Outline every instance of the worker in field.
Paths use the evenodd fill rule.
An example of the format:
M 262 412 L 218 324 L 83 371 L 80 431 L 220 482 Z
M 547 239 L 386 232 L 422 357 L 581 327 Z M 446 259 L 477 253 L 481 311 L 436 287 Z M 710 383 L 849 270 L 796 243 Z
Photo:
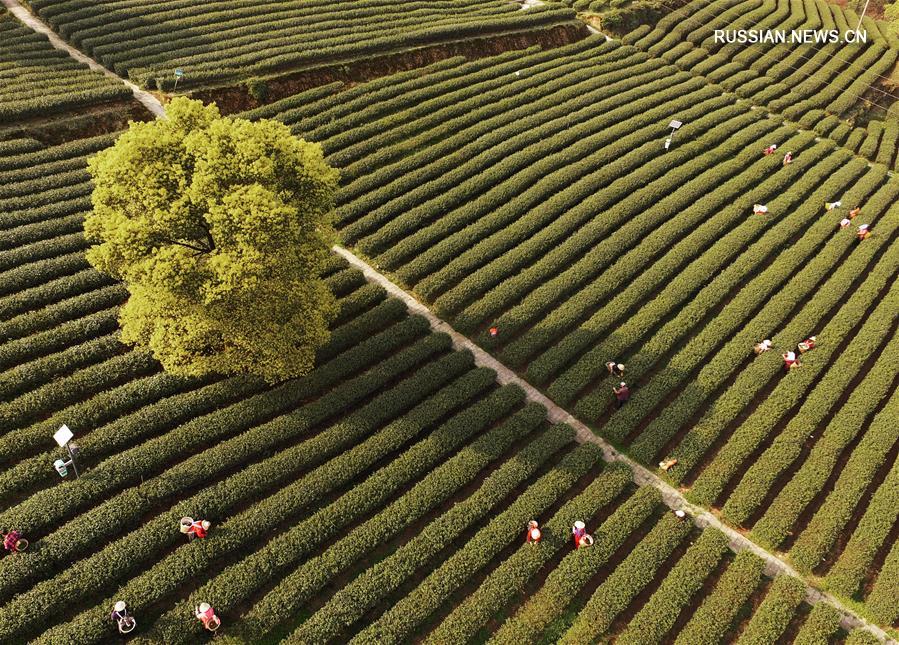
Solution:
M 206 537 L 211 527 L 211 522 L 204 520 L 195 520 L 189 517 L 183 517 L 180 521 L 180 531 L 187 535 L 189 542 L 196 538 L 203 539 Z
M 790 151 L 791 152 L 787 152 L 785 156 L 783 161 L 783 165 L 786 166 L 792 163 L 793 159 L 793 153 Z
M 613 387 L 613 393 L 615 394 L 617 402 L 617 406 L 619 409 L 629 400 L 630 396 L 630 391 L 626 383 L 622 381 L 618 387 Z
M 841 207 L 841 201 L 836 201 L 834 202 L 825 202 L 825 209 L 828 213 L 829 212 L 837 208 Z
M 498 331 L 499 331 L 497 326 L 492 326 L 488 329 L 490 337 L 494 338 L 498 336 Z
M 195 607 L 195 616 L 203 625 L 203 627 L 209 631 L 214 632 L 220 627 L 221 623 L 220 619 L 215 613 L 213 608 L 208 603 L 204 602 Z
M 772 144 L 770 145 L 764 149 L 764 154 L 765 156 L 769 156 L 773 154 L 777 149 L 777 144 Z
M 625 368 L 623 364 L 617 363 L 614 361 L 610 361 L 605 364 L 610 374 L 619 378 L 623 376 L 624 370 Z
M 839 223 L 839 228 L 841 229 L 845 229 L 849 227 L 851 223 L 851 220 L 847 218 L 843 218 Z
M 28 541 L 23 538 L 20 532 L 14 529 L 7 531 L 8 530 L 5 528 L 0 529 L 0 534 L 2 534 L 4 550 L 13 553 L 17 553 L 26 550 L 28 546 Z
M 116 602 L 110 617 L 112 621 L 117 627 L 120 633 L 125 634 L 130 633 L 136 626 L 136 620 L 128 613 L 126 603 L 120 600 Z
M 860 213 L 861 212 L 861 208 L 857 206 L 857 207 L 849 211 L 849 213 L 848 218 L 851 220 L 855 219 Z
M 526 542 L 530 544 L 535 544 L 539 543 L 542 537 L 538 522 L 536 520 L 532 520 L 528 522 L 526 534 Z
M 753 205 L 753 213 L 756 215 L 763 215 L 768 213 L 768 209 L 766 205 L 758 204 Z
M 680 520 L 685 520 L 686 518 L 686 513 L 682 510 L 679 509 L 674 511 L 675 516 Z
M 754 346 L 754 354 L 759 355 L 771 349 L 772 345 L 772 341 L 768 339 L 764 339 L 764 340 Z
M 572 529 L 572 534 L 575 547 L 577 547 L 581 538 L 586 534 L 585 523 L 579 520 L 574 522 Z
M 659 468 L 664 471 L 667 472 L 679 462 L 676 458 L 669 458 L 669 459 L 659 462 Z
M 792 351 L 788 351 L 782 355 L 784 360 L 785 365 L 785 369 L 788 371 L 792 370 L 801 366 L 801 365 L 794 352 Z
M 801 354 L 805 353 L 816 347 L 816 336 L 811 336 L 798 344 L 798 348 Z
M 864 224 L 859 226 L 857 232 L 857 236 L 859 240 L 864 240 L 870 237 L 872 234 L 870 230 L 870 225 Z

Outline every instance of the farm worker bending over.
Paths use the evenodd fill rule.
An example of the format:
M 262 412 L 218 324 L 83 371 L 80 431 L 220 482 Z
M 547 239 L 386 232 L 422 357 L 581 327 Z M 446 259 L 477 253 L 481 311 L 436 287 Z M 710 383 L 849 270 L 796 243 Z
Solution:
M 816 336 L 812 336 L 798 344 L 798 348 L 800 353 L 804 353 L 813 349 L 816 345 Z
M 854 219 L 856 217 L 860 214 L 861 210 L 860 207 L 856 207 L 850 211 L 848 216 L 850 220 Z
M 827 202 L 825 204 L 825 210 L 829 212 L 841 206 L 841 201 L 837 201 L 835 202 L 831 202 L 833 203 Z
M 686 513 L 682 510 L 679 509 L 674 511 L 675 516 L 679 518 L 677 519 L 684 520 L 686 517 Z
M 764 149 L 764 155 L 767 156 L 773 154 L 776 150 L 777 149 L 777 145 L 776 144 L 772 144 L 770 145 Z
M 14 553 L 22 551 L 27 547 L 27 541 L 23 540 L 21 536 L 21 533 L 13 529 L 7 532 L 8 531 L 4 528 L 0 530 L 3 537 L 3 545 L 5 550 Z
M 489 335 L 492 337 L 496 337 L 498 334 L 498 327 L 494 326 L 493 326 L 489 328 Z
M 758 343 L 754 347 L 754 351 L 757 356 L 769 350 L 772 345 L 772 340 L 766 339 Z
M 204 539 L 211 527 L 211 522 L 204 520 L 194 520 L 189 517 L 183 517 L 180 521 L 180 528 L 181 532 L 187 535 L 189 540 L 196 538 Z
M 755 204 L 753 208 L 754 215 L 762 215 L 767 213 L 768 209 L 766 205 Z
M 785 369 L 790 370 L 801 366 L 794 352 L 790 351 L 782 354 L 785 364 Z
M 124 601 L 117 601 L 114 606 L 113 610 L 110 617 L 112 621 L 116 624 L 120 633 L 125 634 L 130 633 L 136 626 L 136 620 L 128 614 L 126 604 Z
M 617 363 L 614 361 L 610 361 L 605 364 L 610 374 L 619 377 L 623 376 L 624 369 L 625 369 L 623 364 Z
M 788 165 L 792 163 L 793 157 L 793 153 L 791 152 L 787 152 L 784 158 L 783 163 L 784 166 Z
M 627 402 L 630 396 L 630 391 L 626 383 L 622 381 L 619 387 L 614 387 L 612 388 L 617 400 L 617 407 L 620 408 Z
M 859 240 L 864 240 L 873 235 L 869 229 L 869 224 L 864 224 L 858 227 L 857 236 Z
M 842 229 L 848 228 L 851 222 L 849 218 L 844 218 L 840 221 L 839 226 L 839 228 Z
M 535 544 L 540 542 L 542 536 L 537 520 L 531 520 L 528 524 L 526 536 L 526 542 L 531 544 Z
M 678 461 L 675 457 L 664 461 L 659 462 L 659 468 L 666 472 L 672 468 L 673 466 L 677 465 Z
M 572 535 L 576 549 L 582 537 L 586 536 L 585 523 L 579 520 L 574 522 L 572 529 Z
M 207 603 L 203 602 L 196 606 L 195 615 L 203 624 L 204 628 L 212 632 L 216 631 L 221 624 L 220 620 L 216 615 L 213 608 Z

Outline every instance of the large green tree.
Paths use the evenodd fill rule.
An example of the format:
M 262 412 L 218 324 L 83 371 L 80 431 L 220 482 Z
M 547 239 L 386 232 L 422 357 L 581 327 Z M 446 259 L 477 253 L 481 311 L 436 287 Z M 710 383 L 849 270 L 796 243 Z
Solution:
M 316 348 L 328 340 L 328 324 L 337 313 L 337 303 L 320 276 L 333 239 L 332 218 L 339 173 L 326 164 L 320 146 L 298 139 L 282 123 L 221 117 L 217 107 L 179 97 L 169 104 L 166 119 L 132 124 L 112 147 L 94 156 L 88 165 L 94 182 L 93 209 L 83 224 L 89 241 L 99 242 L 86 252 L 91 265 L 125 283 L 131 295 L 119 314 L 123 342 L 150 349 L 168 372 L 190 375 L 252 373 L 272 382 L 305 374 L 313 367 Z

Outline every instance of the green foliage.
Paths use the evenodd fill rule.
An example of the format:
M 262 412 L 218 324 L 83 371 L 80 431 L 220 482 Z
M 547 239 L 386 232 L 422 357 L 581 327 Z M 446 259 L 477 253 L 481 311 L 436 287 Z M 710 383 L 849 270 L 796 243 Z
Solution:
M 758 608 L 754 612 L 749 623 L 736 641 L 737 645 L 766 645 L 777 642 L 783 634 L 793 617 L 798 607 L 805 597 L 806 586 L 797 579 L 786 575 L 781 575 L 775 579 Z
M 336 314 L 335 300 L 319 277 L 328 254 L 332 237 L 330 217 L 339 174 L 325 164 L 320 147 L 294 138 L 284 126 L 275 122 L 220 118 L 216 108 L 178 97 L 168 106 L 168 119 L 132 124 L 113 146 L 91 159 L 89 166 L 94 181 L 93 210 L 84 221 L 87 238 L 100 243 L 87 251 L 88 260 L 99 270 L 126 283 L 130 295 L 120 314 L 123 342 L 149 349 L 169 372 L 186 375 L 252 373 L 272 382 L 309 373 L 316 349 L 328 339 L 327 324 Z

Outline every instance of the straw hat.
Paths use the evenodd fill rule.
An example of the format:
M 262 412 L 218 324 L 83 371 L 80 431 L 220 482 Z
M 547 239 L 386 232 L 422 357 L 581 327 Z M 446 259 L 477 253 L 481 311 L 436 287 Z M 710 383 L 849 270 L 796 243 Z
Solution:
M 114 606 L 114 610 L 117 612 L 123 612 L 126 608 L 126 603 L 123 601 L 117 601 Z
M 617 366 L 618 370 L 623 371 L 625 366 L 624 365 L 619 363 Z
M 204 613 L 208 611 L 211 607 L 210 603 L 203 602 L 199 604 L 198 609 L 199 613 Z
M 531 528 L 537 528 L 538 526 L 538 522 L 535 520 L 530 520 L 528 523 L 528 527 Z

